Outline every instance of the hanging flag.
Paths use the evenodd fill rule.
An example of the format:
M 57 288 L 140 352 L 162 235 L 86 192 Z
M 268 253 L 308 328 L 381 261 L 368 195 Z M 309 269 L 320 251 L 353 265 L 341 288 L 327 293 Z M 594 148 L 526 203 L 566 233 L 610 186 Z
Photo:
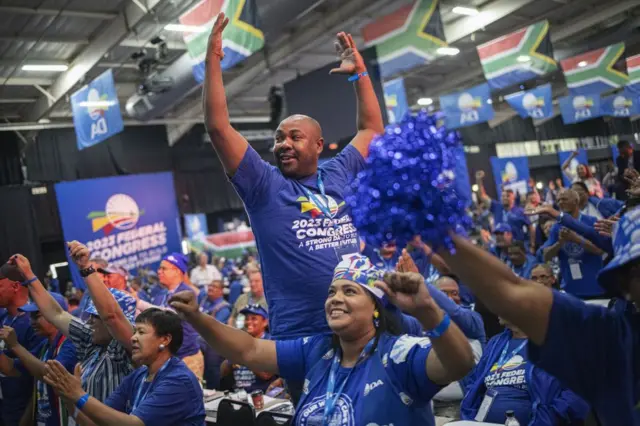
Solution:
M 626 73 L 626 66 L 624 58 L 625 47 L 624 43 L 619 43 L 603 48 L 595 50 L 573 57 L 561 61 L 561 65 L 563 70 L 569 91 L 571 95 L 581 95 L 602 93 L 626 85 L 629 81 L 629 77 Z
M 568 96 L 558 99 L 560 109 L 563 121 L 566 124 L 571 124 L 592 119 L 601 116 L 601 103 L 599 95 L 579 95 L 577 96 Z
M 87 85 L 72 94 L 70 99 L 78 149 L 81 150 L 97 144 L 122 131 L 124 126 L 111 68 Z
M 553 50 L 549 35 L 549 23 L 545 20 L 524 28 L 481 45 L 477 49 L 485 76 L 491 88 L 495 90 L 503 89 L 516 84 L 527 81 L 557 70 L 558 66 L 553 57 Z
M 491 120 L 494 116 L 494 112 L 491 99 L 489 85 L 485 83 L 457 93 L 446 95 L 440 97 L 440 106 L 445 116 L 445 126 L 450 129 L 454 129 L 468 126 Z
M 532 90 L 519 92 L 505 96 L 507 103 L 523 118 L 543 119 L 553 116 L 552 93 L 551 84 L 546 84 Z
M 204 64 L 210 32 L 219 13 L 223 11 L 230 21 L 223 33 L 223 49 L 225 56 L 221 63 L 222 70 L 230 69 L 259 50 L 264 46 L 264 36 L 258 25 L 258 15 L 255 0 L 202 0 L 179 18 L 181 24 L 190 27 L 183 34 L 187 49 L 194 62 L 193 69 L 194 78 L 201 84 L 204 80 L 205 69 Z
M 601 102 L 601 107 L 602 115 L 617 117 L 628 117 L 640 114 L 639 99 L 639 95 L 626 88 L 623 92 L 603 98 Z
M 389 77 L 396 74 L 430 62 L 438 56 L 437 49 L 441 47 L 447 46 L 444 35 L 444 31 L 440 13 L 438 0 L 415 0 L 414 4 L 407 5 L 369 24 L 362 29 L 366 47 L 375 46 L 381 77 Z
M 629 82 L 626 87 L 633 92 L 640 94 L 640 54 L 626 58 L 626 64 L 629 77 Z
M 392 124 L 400 121 L 409 109 L 404 85 L 404 81 L 401 77 L 384 83 L 383 86 L 384 98 L 387 112 L 388 122 Z
M 506 158 L 490 157 L 496 187 L 498 195 L 504 190 L 510 189 L 521 195 L 526 195 L 528 191 L 529 171 L 528 157 L 516 157 Z

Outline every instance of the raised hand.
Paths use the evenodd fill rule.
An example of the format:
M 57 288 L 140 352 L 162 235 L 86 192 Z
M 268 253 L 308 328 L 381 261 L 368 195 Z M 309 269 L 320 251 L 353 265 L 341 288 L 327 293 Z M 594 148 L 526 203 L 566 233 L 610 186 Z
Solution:
M 606 219 L 601 219 L 597 221 L 594 225 L 594 229 L 601 235 L 612 238 L 613 227 L 620 218 L 616 215 Z
M 79 378 L 69 373 L 62 364 L 55 360 L 51 360 L 46 362 L 45 373 L 43 379 L 46 383 L 53 387 L 60 396 L 74 402 L 78 401 L 86 392 L 83 389 Z
M 14 347 L 18 344 L 17 336 L 14 329 L 8 326 L 5 326 L 0 329 L 0 340 L 3 340 L 5 343 L 7 348 L 10 349 Z
M 413 259 L 409 254 L 406 249 L 403 249 L 400 257 L 396 266 L 396 270 L 399 272 L 405 272 L 420 273 Z
M 196 295 L 191 291 L 182 291 L 173 295 L 169 300 L 170 306 L 174 308 L 180 315 L 185 317 L 191 314 L 199 312 L 199 306 L 197 302 Z
M 436 305 L 428 291 L 423 278 L 420 274 L 413 272 L 399 273 L 386 274 L 384 281 L 375 282 L 375 286 L 383 290 L 391 302 L 403 311 L 413 316 L 416 316 L 426 311 L 438 309 Z
M 75 241 L 68 242 L 67 245 L 71 256 L 74 262 L 80 269 L 84 269 L 88 267 L 90 263 L 90 252 L 88 248 L 83 244 L 79 242 L 74 240 Z
M 351 35 L 344 32 L 337 33 L 337 39 L 335 45 L 337 53 L 341 62 L 339 68 L 335 68 L 330 71 L 330 74 L 352 74 L 364 72 L 366 69 L 364 62 Z
M 475 176 L 476 180 L 480 180 L 484 178 L 485 176 L 485 172 L 482 170 L 478 170 L 475 174 Z
M 525 212 L 526 215 L 540 215 L 545 214 L 550 216 L 554 218 L 557 218 L 560 214 L 560 212 L 554 209 L 553 206 L 549 205 L 542 205 L 534 209 L 527 209 Z
M 229 20 L 222 11 L 217 17 L 209 37 L 206 59 L 209 59 L 216 55 L 221 61 L 224 57 L 224 53 L 222 43 L 222 34 L 229 22 Z

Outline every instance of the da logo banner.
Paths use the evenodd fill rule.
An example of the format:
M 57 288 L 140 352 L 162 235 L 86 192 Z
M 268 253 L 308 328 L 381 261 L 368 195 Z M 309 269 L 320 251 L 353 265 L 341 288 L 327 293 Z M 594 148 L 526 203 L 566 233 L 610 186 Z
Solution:
M 510 189 L 522 195 L 526 194 L 528 190 L 529 170 L 528 157 L 519 157 L 505 158 L 491 157 L 491 161 L 494 178 L 498 194 L 503 190 Z
M 558 100 L 563 122 L 566 124 L 571 124 L 592 119 L 601 116 L 601 108 L 600 95 L 579 95 L 577 96 L 568 96 L 561 98 Z
M 626 88 L 623 92 L 618 94 L 609 96 L 602 99 L 601 110 L 603 115 L 615 117 L 629 117 L 635 115 L 640 114 L 640 109 L 638 104 L 640 100 L 640 95 L 633 92 Z
M 495 114 L 491 104 L 491 99 L 489 85 L 485 83 L 471 88 L 467 90 L 440 97 L 440 105 L 445 117 L 445 126 L 450 129 L 454 129 L 472 125 L 491 120 Z
M 189 239 L 199 239 L 203 238 L 207 235 L 208 231 L 207 221 L 206 214 L 186 214 L 184 215 L 186 234 Z
M 179 219 L 173 183 L 172 173 L 149 174 L 124 176 L 59 183 L 55 185 L 56 194 L 65 241 L 76 240 L 87 245 L 93 257 L 103 258 L 111 264 L 122 266 L 128 270 L 133 270 L 139 267 L 157 267 L 162 257 L 169 252 L 181 252 L 181 239 L 179 229 Z
M 514 110 L 523 118 L 543 119 L 553 116 L 552 93 L 551 84 L 547 84 L 529 91 L 525 91 L 505 96 L 505 99 Z
M 122 131 L 124 126 L 111 69 L 102 74 L 90 83 L 74 93 L 71 97 L 71 104 L 78 148 L 80 150 L 97 144 Z
M 399 78 L 384 83 L 383 87 L 385 104 L 386 106 L 388 121 L 390 124 L 400 122 L 409 109 L 403 79 Z

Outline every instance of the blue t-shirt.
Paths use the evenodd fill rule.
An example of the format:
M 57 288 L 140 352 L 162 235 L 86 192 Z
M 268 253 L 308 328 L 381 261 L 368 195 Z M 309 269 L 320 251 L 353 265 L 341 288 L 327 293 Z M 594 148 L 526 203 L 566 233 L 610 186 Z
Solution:
M 433 383 L 428 377 L 426 371 L 426 360 L 431 348 L 430 339 L 418 337 L 382 335 L 375 352 L 351 369 L 340 367 L 336 376 L 336 391 L 340 388 L 342 382 L 349 376 L 337 400 L 330 424 L 349 426 L 356 426 L 373 424 L 384 425 L 420 425 L 433 426 L 435 422 L 430 406 L 430 400 L 442 387 Z M 322 426 L 328 379 L 334 355 L 330 336 L 316 336 L 307 338 L 275 342 L 280 375 L 284 378 L 296 382 L 304 382 L 302 395 L 297 407 L 293 426 Z
M 285 178 L 277 168 L 262 160 L 255 150 L 249 147 L 231 180 L 245 206 L 250 219 L 262 267 L 265 294 L 268 305 L 270 330 L 275 339 L 292 338 L 331 332 L 325 319 L 324 304 L 335 267 L 344 254 L 359 253 L 359 238 L 351 217 L 349 208 L 344 201 L 344 191 L 357 173 L 364 168 L 364 157 L 350 144 L 337 156 L 319 166 L 326 197 L 322 196 L 318 186 L 318 173 L 301 180 Z
M 198 334 L 190 323 L 182 320 L 183 332 L 183 342 L 176 355 L 181 358 L 197 354 L 200 350 L 198 342 Z M 160 307 L 167 307 L 172 309 L 168 302 L 172 294 L 183 291 L 189 291 L 193 292 L 193 289 L 188 286 L 184 283 L 182 283 L 172 292 L 166 291 L 157 295 L 153 300 L 153 304 Z
M 527 354 L 525 339 L 510 339 L 505 352 L 508 358 L 502 367 L 498 367 L 498 361 L 492 366 L 489 374 L 483 379 L 487 392 L 494 391 L 496 395 L 484 421 L 491 423 L 503 424 L 506 418 L 505 413 L 509 410 L 513 410 L 516 417 L 521 425 L 528 425 L 530 421 L 532 402 L 528 389 L 527 381 L 530 376 L 531 366 Z
M 380 250 L 375 248 L 367 243 L 362 251 L 363 255 L 369 258 L 372 263 L 373 264 L 380 269 L 391 272 L 395 271 L 400 256 L 400 252 L 397 250 L 390 258 L 386 259 L 380 254 Z
M 604 290 L 599 285 L 596 278 L 598 273 L 603 267 L 603 260 L 601 255 L 597 255 L 586 251 L 582 245 L 568 241 L 558 252 L 563 288 L 566 292 L 579 297 L 589 297 L 598 296 L 604 294 Z M 540 249 L 543 254 L 545 249 L 558 242 L 561 225 L 556 223 L 552 227 L 547 241 Z M 578 220 L 586 225 L 591 226 L 596 222 L 596 218 L 581 214 Z
M 61 414 L 60 402 L 53 388 L 42 381 L 35 381 L 36 396 L 35 403 L 35 420 L 34 424 L 38 425 L 43 424 L 47 426 L 61 426 L 61 416 L 67 417 L 67 414 Z M 65 338 L 62 334 L 58 334 L 52 343 L 45 339 L 35 348 L 30 352 L 36 357 L 44 362 L 55 359 L 63 365 L 72 375 L 77 362 L 76 349 L 72 341 Z M 13 366 L 23 374 L 30 374 L 21 361 L 17 359 Z
M 588 402 L 603 425 L 608 426 L 626 425 L 633 426 L 640 426 L 640 362 L 640 314 L 631 312 L 623 313 L 606 309 L 600 306 L 588 305 L 570 295 L 554 291 L 552 308 L 550 313 L 545 343 L 539 347 L 529 342 L 529 356 L 532 362 L 553 376 Z
M 172 356 L 158 372 L 152 382 L 146 382 L 147 367 L 143 366 L 137 369 L 125 378 L 121 384 L 107 400 L 105 404 L 121 412 L 136 416 L 147 426 L 205 426 L 205 414 L 202 389 L 196 377 L 187 367 L 182 360 Z
M 226 302 L 223 298 L 219 298 L 213 301 L 205 296 L 205 298 L 200 302 L 201 312 L 205 313 L 209 315 L 215 314 L 215 318 L 220 322 L 226 324 L 231 314 L 231 308 L 230 304 Z
M 258 390 L 266 391 L 270 384 L 275 378 L 271 378 L 267 380 L 264 380 L 256 376 L 252 370 L 242 365 L 233 365 L 233 376 L 235 384 L 234 388 L 243 389 L 249 393 Z M 270 336 L 267 332 L 260 338 L 269 340 Z
M 493 199 L 491 202 L 490 210 L 494 217 L 494 224 L 506 223 L 510 225 L 512 229 L 513 240 L 528 241 L 525 237 L 528 237 L 529 227 L 531 223 L 529 219 L 525 214 L 523 208 L 515 206 L 508 211 L 505 210 L 501 203 Z
M 0 377 L 0 383 L 3 399 L 1 400 L 2 414 L 2 419 L 5 425 L 17 425 L 21 418 L 33 393 L 33 379 L 29 374 L 24 374 L 20 377 Z M 18 343 L 31 352 L 45 340 L 42 336 L 37 335 L 31 326 L 29 314 L 21 312 L 18 316 L 14 317 L 7 314 L 2 321 L 2 325 L 13 327 L 16 332 Z M 15 353 L 5 349 L 4 353 L 9 357 L 16 360 Z
M 511 264 L 511 268 L 514 273 L 519 276 L 525 279 L 530 279 L 532 269 L 538 264 L 537 259 L 533 256 L 529 254 L 526 254 L 525 262 L 522 265 L 518 266 Z

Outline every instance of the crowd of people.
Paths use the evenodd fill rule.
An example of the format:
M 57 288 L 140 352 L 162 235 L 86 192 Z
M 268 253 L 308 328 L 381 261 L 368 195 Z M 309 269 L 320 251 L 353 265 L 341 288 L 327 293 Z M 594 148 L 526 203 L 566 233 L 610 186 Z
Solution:
M 284 120 L 275 132 L 275 167 L 266 162 L 230 124 L 222 78 L 222 33 L 229 20 L 221 13 L 213 27 L 207 56 L 204 101 L 207 132 L 230 180 L 244 202 L 256 240 L 258 260 L 212 262 L 204 252 L 190 269 L 187 256 L 169 253 L 157 267 L 157 286 L 146 287 L 139 277 L 127 282 L 127 272 L 92 257 L 87 247 L 76 241 L 68 242 L 68 250 L 87 287 L 71 307 L 65 297 L 44 287 L 23 255 L 13 255 L 2 269 L 0 288 L 3 351 L 0 357 L 3 425 L 204 425 L 205 419 L 203 389 L 284 390 L 281 394 L 297 405 L 291 425 L 435 425 L 435 415 L 477 422 L 542 426 L 588 424 L 607 426 L 640 425 L 639 315 L 640 215 L 640 161 L 630 144 L 621 143 L 617 169 L 625 200 L 604 197 L 606 191 L 583 164 L 570 187 L 541 197 L 534 188 L 526 195 L 504 189 L 496 201 L 485 192 L 482 172 L 477 173 L 478 203 L 471 211 L 478 231 L 475 238 L 451 233 L 455 250 L 434 249 L 417 235 L 403 248 L 391 237 L 379 248 L 361 241 L 344 200 L 348 183 L 363 169 L 372 138 L 384 130 L 381 112 L 369 76 L 351 35 L 339 32 L 337 43 L 341 64 L 331 73 L 347 75 L 354 85 L 358 104 L 357 135 L 339 155 L 318 167 L 318 159 L 324 145 L 320 125 L 309 116 L 295 115 Z M 486 324 L 488 314 L 498 317 L 503 330 L 492 334 Z

